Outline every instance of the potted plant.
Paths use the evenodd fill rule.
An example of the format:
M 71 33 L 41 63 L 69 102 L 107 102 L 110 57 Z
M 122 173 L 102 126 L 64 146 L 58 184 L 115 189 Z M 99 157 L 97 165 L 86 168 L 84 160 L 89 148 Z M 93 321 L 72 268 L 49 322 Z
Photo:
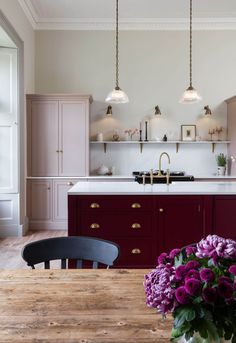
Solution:
M 145 276 L 144 283 L 147 305 L 156 309 L 165 317 L 168 313 L 172 313 L 174 319 L 173 323 L 172 336 L 171 341 L 177 342 L 206 343 L 236 342 L 236 241 L 229 239 L 225 239 L 215 235 L 210 235 L 205 239 L 201 240 L 196 246 L 190 246 L 183 250 L 177 249 L 172 250 L 169 254 L 163 253 L 159 256 L 157 267 Z
M 216 155 L 217 164 L 218 168 L 218 175 L 225 175 L 227 161 L 227 157 L 223 153 L 219 153 L 221 154 Z

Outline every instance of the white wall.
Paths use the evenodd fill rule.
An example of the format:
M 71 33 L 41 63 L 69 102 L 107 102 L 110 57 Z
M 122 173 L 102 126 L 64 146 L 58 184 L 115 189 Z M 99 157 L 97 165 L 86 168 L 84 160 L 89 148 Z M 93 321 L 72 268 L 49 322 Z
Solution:
M 104 101 L 106 95 L 114 87 L 114 32 L 97 31 L 36 31 L 36 93 L 89 93 L 93 95 L 94 101 L 91 112 L 91 138 L 95 137 L 98 132 L 103 132 L 105 137 L 110 140 L 116 128 L 122 137 L 125 128 L 138 127 L 140 121 L 153 116 L 155 105 L 159 105 L 163 114 L 161 118 L 151 120 L 151 138 L 161 137 L 166 133 L 171 139 L 180 139 L 180 124 L 197 124 L 197 134 L 204 139 L 208 139 L 208 129 L 217 126 L 224 126 L 224 131 L 221 137 L 226 139 L 227 119 L 226 106 L 223 101 L 236 93 L 236 64 L 235 31 L 200 31 L 194 32 L 194 75 L 194 85 L 199 91 L 204 99 L 201 103 L 192 105 L 182 105 L 177 102 L 188 84 L 188 32 L 155 31 L 137 32 L 121 31 L 120 36 L 120 85 L 127 93 L 130 99 L 130 104 L 113 106 L 113 118 L 104 118 L 107 105 Z M 107 155 L 103 153 L 102 146 L 91 146 L 91 170 L 93 171 L 103 163 L 107 165 L 116 167 L 116 173 L 125 175 L 130 174 L 132 170 L 156 168 L 158 156 L 164 149 L 171 154 L 171 169 L 178 170 L 184 170 L 195 175 L 208 175 L 216 172 L 215 156 L 211 152 L 211 146 L 207 145 L 194 146 L 190 145 L 180 146 L 180 152 L 176 154 L 174 145 L 162 146 L 145 146 L 142 155 L 139 151 L 139 147 L 134 145 L 130 146 L 123 144 L 119 146 L 108 146 Z M 211 119 L 203 118 L 203 106 L 209 104 L 214 113 Z M 226 147 L 218 144 L 215 152 L 226 152 Z

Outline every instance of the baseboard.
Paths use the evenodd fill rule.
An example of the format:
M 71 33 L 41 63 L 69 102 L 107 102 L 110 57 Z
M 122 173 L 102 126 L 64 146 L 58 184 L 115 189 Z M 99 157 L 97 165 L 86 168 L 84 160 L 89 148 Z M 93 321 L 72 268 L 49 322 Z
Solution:
M 31 230 L 35 231 L 44 230 L 67 230 L 67 222 L 29 222 L 28 229 Z
M 20 236 L 22 235 L 22 231 L 23 227 L 22 225 L 13 224 L 13 225 L 0 226 L 0 237 L 3 238 L 11 236 Z

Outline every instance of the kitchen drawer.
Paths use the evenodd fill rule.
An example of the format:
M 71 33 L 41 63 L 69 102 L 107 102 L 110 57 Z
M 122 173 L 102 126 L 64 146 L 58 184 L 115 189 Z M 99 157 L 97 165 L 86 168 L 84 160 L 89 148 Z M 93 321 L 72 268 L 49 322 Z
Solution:
M 151 237 L 152 227 L 152 218 L 149 214 L 145 213 L 132 213 L 134 214 L 120 213 L 115 214 L 109 213 L 110 214 L 94 213 L 83 213 L 81 216 L 81 222 L 82 234 L 85 235 L 101 237 L 108 240 L 108 237 Z
M 149 239 L 132 239 L 116 239 L 112 240 L 116 243 L 120 245 L 120 254 L 119 258 L 114 266 L 127 268 L 131 267 L 135 268 L 156 267 L 156 258 L 155 248 L 153 240 Z
M 153 198 L 150 196 L 118 196 L 120 195 L 112 196 L 103 196 L 95 195 L 93 196 L 81 196 L 80 201 L 80 208 L 87 211 L 87 210 L 96 212 L 117 209 L 128 210 L 134 212 L 148 211 L 152 211 L 154 202 Z

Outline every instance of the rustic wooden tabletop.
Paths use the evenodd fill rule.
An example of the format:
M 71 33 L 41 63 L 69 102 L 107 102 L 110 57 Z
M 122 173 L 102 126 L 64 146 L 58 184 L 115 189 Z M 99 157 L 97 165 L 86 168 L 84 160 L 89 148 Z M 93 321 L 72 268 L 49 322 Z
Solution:
M 145 296 L 143 288 L 143 277 L 149 270 L 121 270 L 117 269 L 103 270 L 81 270 L 0 270 L 0 342 L 18 342 L 87 343 L 158 343 L 169 342 L 172 321 L 171 317 L 163 322 L 161 316 L 156 314 L 155 310 L 147 308 L 145 304 Z

